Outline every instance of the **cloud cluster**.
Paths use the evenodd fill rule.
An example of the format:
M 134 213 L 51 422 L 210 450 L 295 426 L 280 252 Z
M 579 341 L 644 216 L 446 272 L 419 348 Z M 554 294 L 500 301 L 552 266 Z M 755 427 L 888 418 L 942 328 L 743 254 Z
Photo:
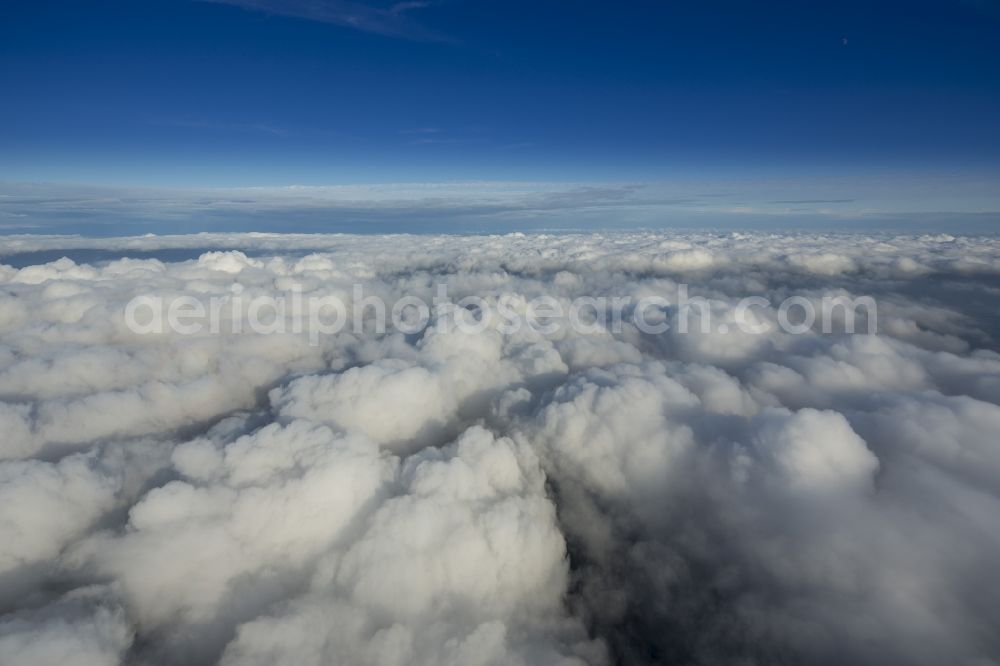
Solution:
M 212 234 L 96 240 L 50 237 L 6 239 L 5 253 L 107 252 L 89 263 L 67 258 L 0 268 L 0 658 L 3 664 L 434 664 L 987 664 L 1000 662 L 1000 592 L 993 575 L 1000 552 L 1000 322 L 993 311 L 1000 282 L 1000 241 L 981 237 L 674 233 L 412 237 Z M 734 328 L 645 333 L 628 322 L 555 330 L 431 327 L 417 334 L 349 328 L 311 344 L 307 333 L 264 334 L 245 328 L 140 335 L 125 325 L 125 305 L 137 295 L 231 298 L 236 284 L 244 295 L 329 294 L 351 304 L 356 283 L 388 301 L 412 295 L 431 303 L 439 283 L 454 297 L 511 298 L 516 307 L 542 295 L 563 303 L 583 297 L 674 299 L 684 285 L 726 323 L 740 299 L 872 295 L 878 304 L 878 333 L 855 336 L 814 328 L 796 336 L 775 326 L 758 335 Z M 455 306 L 431 316 L 473 317 Z M 760 307 L 754 316 L 773 322 L 774 307 Z M 679 312 L 664 306 L 658 315 L 671 322 Z

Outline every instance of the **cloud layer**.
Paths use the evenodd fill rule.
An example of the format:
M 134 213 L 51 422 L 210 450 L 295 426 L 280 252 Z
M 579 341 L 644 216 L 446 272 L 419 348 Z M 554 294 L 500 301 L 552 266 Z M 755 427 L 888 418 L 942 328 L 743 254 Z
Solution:
M 330 186 L 167 188 L 0 182 L 0 232 L 105 235 L 215 231 L 399 233 L 415 229 L 437 233 L 469 233 L 552 230 L 590 230 L 677 227 L 687 228 L 841 230 L 854 227 L 900 231 L 947 229 L 966 233 L 990 231 L 1000 218 L 995 176 L 936 174 L 932 176 L 771 179 L 736 181 L 695 179 L 654 182 L 518 182 L 488 181 L 366 184 Z
M 53 237 L 7 238 L 5 254 L 110 252 L 89 264 L 67 259 L 0 269 L 0 662 L 7 664 L 526 664 L 780 663 L 987 664 L 1000 661 L 1000 592 L 993 574 L 1000 551 L 1000 324 L 994 311 L 1000 280 L 1000 241 L 982 237 L 738 234 L 625 233 L 572 235 L 436 236 L 203 235 L 96 240 Z M 429 328 L 420 334 L 343 331 L 312 346 L 305 334 L 222 333 L 138 335 L 125 326 L 124 307 L 136 295 L 229 297 L 238 283 L 246 294 L 334 294 L 350 303 L 355 283 L 389 301 L 411 294 L 430 301 L 440 283 L 454 296 L 536 298 L 677 296 L 681 283 L 729 322 L 738 299 L 872 295 L 878 302 L 878 334 L 701 332 L 646 334 L 630 324 L 553 332 Z M 193 255 L 178 262 L 149 257 L 178 249 Z

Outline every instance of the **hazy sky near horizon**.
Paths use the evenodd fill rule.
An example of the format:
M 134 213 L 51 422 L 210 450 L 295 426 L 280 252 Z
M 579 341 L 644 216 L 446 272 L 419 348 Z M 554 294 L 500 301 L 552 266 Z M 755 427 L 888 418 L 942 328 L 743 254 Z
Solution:
M 85 2 L 5 2 L 0 17 L 0 185 L 0 224 L 5 232 L 71 228 L 34 208 L 26 219 L 18 183 L 69 183 L 116 189 L 118 199 L 135 200 L 143 188 L 223 188 L 453 182 L 563 183 L 549 191 L 554 197 L 578 183 L 600 184 L 794 182 L 787 192 L 769 191 L 702 209 L 728 215 L 771 200 L 807 203 L 810 214 L 993 213 L 1000 210 L 1000 197 L 991 193 L 1000 170 L 1000 12 L 994 2 L 634 2 L 443 0 L 392 3 L 375 0 L 169 0 Z M 879 193 L 829 185 L 852 180 L 888 184 Z M 935 182 L 958 184 L 943 195 L 926 195 Z M 154 206 L 128 221 L 135 224 L 158 213 Z M 87 227 L 87 208 L 75 210 L 77 226 Z M 69 196 L 50 184 L 51 200 Z M 691 191 L 674 198 L 697 200 L 702 192 Z M 795 195 L 800 190 L 824 190 L 823 195 Z
M 940 173 L 932 177 L 847 177 L 728 180 L 679 179 L 659 182 L 559 182 L 475 181 L 317 186 L 182 188 L 0 183 L 0 234 L 75 234 L 94 236 L 191 233 L 209 231 L 396 233 L 502 233 L 512 231 L 553 231 L 648 228 L 853 230 L 858 231 L 981 233 L 996 231 L 999 211 L 996 179 Z

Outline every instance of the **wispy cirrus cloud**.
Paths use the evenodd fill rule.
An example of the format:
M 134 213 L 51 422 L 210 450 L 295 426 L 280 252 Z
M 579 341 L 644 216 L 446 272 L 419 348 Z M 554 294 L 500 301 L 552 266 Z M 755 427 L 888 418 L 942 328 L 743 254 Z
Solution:
M 149 124 L 162 127 L 199 130 L 213 130 L 251 134 L 260 134 L 278 137 L 288 137 L 293 133 L 287 128 L 260 122 L 225 122 L 196 118 L 182 117 L 184 118 L 159 118 L 148 120 Z
M 379 7 L 349 0 L 200 0 L 206 2 L 236 6 L 246 10 L 344 26 L 371 33 L 398 38 L 431 41 L 444 41 L 443 37 L 428 30 L 413 20 L 410 14 L 413 10 L 422 9 L 432 3 L 424 1 L 408 1 L 398 2 L 388 7 Z

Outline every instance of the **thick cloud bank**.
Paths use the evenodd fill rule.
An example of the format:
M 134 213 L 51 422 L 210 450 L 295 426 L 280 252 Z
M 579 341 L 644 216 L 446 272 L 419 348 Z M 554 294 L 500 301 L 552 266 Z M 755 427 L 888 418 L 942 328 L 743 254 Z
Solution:
M 62 237 L 8 241 L 5 253 L 94 247 L 123 256 L 80 264 L 70 259 L 0 269 L 0 661 L 11 666 L 57 664 L 393 665 L 810 664 L 1000 664 L 1000 388 L 999 319 L 1000 241 L 988 237 L 625 233 L 551 236 L 429 237 L 231 235 L 76 241 Z M 264 332 L 240 325 L 250 306 L 226 307 L 218 330 L 138 332 L 127 324 L 126 307 L 136 297 L 216 299 L 323 296 L 354 306 L 358 288 L 390 305 L 407 296 L 431 302 L 442 284 L 454 301 L 470 295 L 523 312 L 532 300 L 619 299 L 627 304 L 617 325 L 594 310 L 579 325 L 509 330 L 485 318 L 475 330 L 436 323 L 474 319 L 478 310 L 452 305 L 432 309 L 427 327 L 415 332 L 367 325 L 318 336 L 293 325 Z M 779 303 L 872 296 L 878 309 L 859 317 L 859 334 L 845 334 L 843 310 L 832 323 L 781 328 Z M 683 289 L 704 300 L 718 326 L 681 331 L 677 302 Z M 644 314 L 670 327 L 653 334 L 636 324 L 629 307 L 653 296 L 665 304 Z M 736 327 L 740 300 L 757 296 L 752 318 L 765 332 Z M 192 249 L 197 257 L 177 262 L 128 255 Z

